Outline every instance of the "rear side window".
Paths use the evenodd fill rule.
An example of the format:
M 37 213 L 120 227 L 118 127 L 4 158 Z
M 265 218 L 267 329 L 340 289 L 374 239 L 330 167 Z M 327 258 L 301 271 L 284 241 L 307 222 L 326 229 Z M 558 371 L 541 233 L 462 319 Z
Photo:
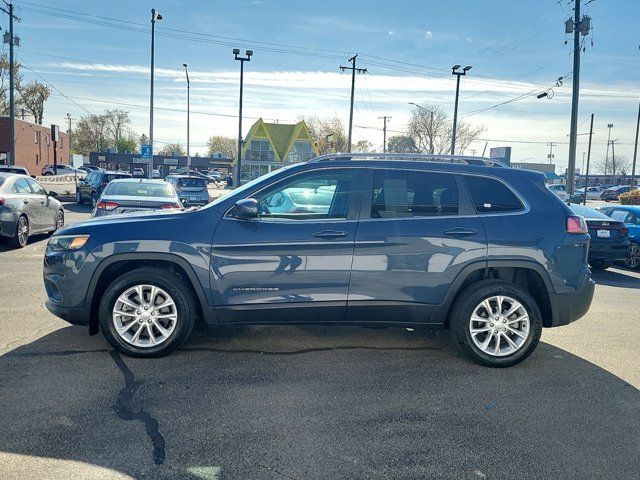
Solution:
M 371 218 L 427 217 L 443 215 L 458 215 L 458 190 L 455 178 L 452 174 L 412 171 L 394 171 L 374 170 L 371 213 Z
M 495 179 L 484 177 L 466 175 L 465 179 L 475 207 L 477 213 L 506 212 L 518 211 L 524 208 L 521 202 L 515 194 L 501 182 Z

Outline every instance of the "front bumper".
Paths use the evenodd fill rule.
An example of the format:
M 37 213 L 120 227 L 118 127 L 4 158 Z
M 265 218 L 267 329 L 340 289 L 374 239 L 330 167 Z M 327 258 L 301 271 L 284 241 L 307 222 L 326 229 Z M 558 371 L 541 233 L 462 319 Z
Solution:
M 552 315 L 551 327 L 566 325 L 577 320 L 586 314 L 591 304 L 595 289 L 595 283 L 591 278 L 587 278 L 582 287 L 574 292 L 558 294 L 550 293 L 549 296 L 551 305 Z
M 46 308 L 54 315 L 74 325 L 89 325 L 90 321 L 90 312 L 85 308 L 71 308 L 61 305 L 55 303 L 48 299 L 45 303 Z

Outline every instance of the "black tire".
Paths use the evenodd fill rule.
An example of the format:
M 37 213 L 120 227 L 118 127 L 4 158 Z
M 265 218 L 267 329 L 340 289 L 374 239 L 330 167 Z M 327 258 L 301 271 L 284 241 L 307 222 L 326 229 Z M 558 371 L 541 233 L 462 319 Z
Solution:
M 592 270 L 605 270 L 613 265 L 613 261 L 595 260 L 591 260 L 590 259 L 589 264 L 591 266 Z
M 16 223 L 16 228 L 13 236 L 8 239 L 8 243 L 15 248 L 22 248 L 26 246 L 28 242 L 29 232 L 29 223 L 28 219 L 25 215 L 21 215 Z M 26 234 L 23 232 L 26 227 Z
M 450 326 L 453 341 L 470 359 L 479 364 L 491 367 L 507 367 L 512 366 L 526 359 L 534 350 L 539 342 L 542 329 L 542 320 L 540 310 L 534 299 L 521 287 L 515 284 L 498 280 L 485 280 L 472 284 L 459 293 L 451 311 Z M 497 295 L 508 296 L 516 300 L 524 307 L 529 318 L 529 332 L 527 338 L 515 352 L 504 356 L 496 356 L 483 352 L 473 341 L 470 330 L 470 323 L 471 315 L 479 304 L 484 300 Z
M 64 227 L 64 210 L 60 208 L 56 214 L 54 221 L 55 222 L 54 229 L 47 233 L 52 234 Z
M 196 303 L 191 286 L 179 276 L 161 268 L 147 267 L 133 270 L 120 276 L 105 290 L 100 301 L 99 316 L 100 327 L 106 339 L 115 349 L 130 357 L 147 358 L 158 357 L 166 355 L 181 345 L 191 332 L 194 326 L 197 310 Z M 153 347 L 140 347 L 130 344 L 117 333 L 112 317 L 112 311 L 119 296 L 129 288 L 141 284 L 151 285 L 161 288 L 170 295 L 175 304 L 177 315 L 176 327 L 163 343 Z
M 95 209 L 97 205 L 97 201 L 98 199 L 95 193 L 92 193 L 91 198 L 91 207 Z
M 45 172 L 44 175 L 45 176 L 52 176 L 53 174 L 54 173 L 47 171 L 49 172 Z

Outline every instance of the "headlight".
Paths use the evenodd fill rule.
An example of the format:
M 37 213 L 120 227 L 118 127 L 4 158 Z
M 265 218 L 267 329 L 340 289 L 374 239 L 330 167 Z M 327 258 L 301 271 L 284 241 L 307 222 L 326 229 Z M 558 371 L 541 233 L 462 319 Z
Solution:
M 82 248 L 88 241 L 91 235 L 62 235 L 58 236 L 52 236 L 49 241 L 48 246 L 56 251 L 72 250 L 76 250 Z

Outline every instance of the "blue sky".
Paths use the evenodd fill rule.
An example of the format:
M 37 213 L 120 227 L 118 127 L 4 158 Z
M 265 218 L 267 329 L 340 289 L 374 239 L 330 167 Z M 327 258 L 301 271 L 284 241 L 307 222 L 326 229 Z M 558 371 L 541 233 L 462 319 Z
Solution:
M 233 47 L 255 50 L 251 63 L 246 64 L 244 132 L 257 117 L 284 122 L 296 120 L 299 115 L 340 116 L 347 122 L 350 78 L 337 69 L 352 53 L 359 53 L 359 65 L 371 73 L 357 78 L 354 140 L 367 139 L 377 146 L 382 145 L 381 115 L 391 115 L 390 136 L 403 130 L 411 110 L 407 102 L 432 102 L 452 113 L 455 83 L 449 68 L 455 63 L 474 66 L 462 83 L 460 118 L 488 128 L 482 136 L 490 146 L 512 145 L 514 160 L 545 161 L 550 140 L 557 143 L 556 162 L 562 170 L 566 162 L 571 90 L 571 79 L 555 88 L 552 100 L 537 100 L 535 95 L 554 85 L 556 78 L 572 74 L 571 38 L 564 35 L 564 23 L 574 4 L 566 0 L 516 1 L 512 0 L 404 1 L 344 1 L 305 2 L 260 0 L 246 1 L 60 1 L 54 4 L 37 0 L 15 0 L 16 10 L 22 20 L 15 28 L 22 41 L 18 53 L 27 78 L 44 78 L 56 88 L 45 109 L 45 123 L 62 123 L 67 111 L 77 118 L 89 112 L 98 113 L 106 108 L 121 107 L 131 111 L 134 129 L 141 133 L 148 130 L 149 16 L 153 6 L 165 17 L 157 25 L 155 138 L 160 142 L 186 142 L 184 63 L 188 63 L 192 82 L 191 151 L 203 151 L 207 137 L 216 134 L 235 136 L 237 127 L 238 64 L 231 53 Z M 640 8 L 638 0 L 595 0 L 584 9 L 593 19 L 594 33 L 586 39 L 581 79 L 580 132 L 588 130 L 588 114 L 596 113 L 593 157 L 602 157 L 606 143 L 606 123 L 614 123 L 613 138 L 620 140 L 615 153 L 631 157 L 640 88 L 640 36 L 636 26 Z M 481 112 L 473 113 L 520 96 L 521 100 Z M 469 147 L 480 154 L 485 145 L 484 140 Z M 581 136 L 578 156 L 587 149 Z M 0 26 L 5 29 L 8 23 L 3 15 Z

